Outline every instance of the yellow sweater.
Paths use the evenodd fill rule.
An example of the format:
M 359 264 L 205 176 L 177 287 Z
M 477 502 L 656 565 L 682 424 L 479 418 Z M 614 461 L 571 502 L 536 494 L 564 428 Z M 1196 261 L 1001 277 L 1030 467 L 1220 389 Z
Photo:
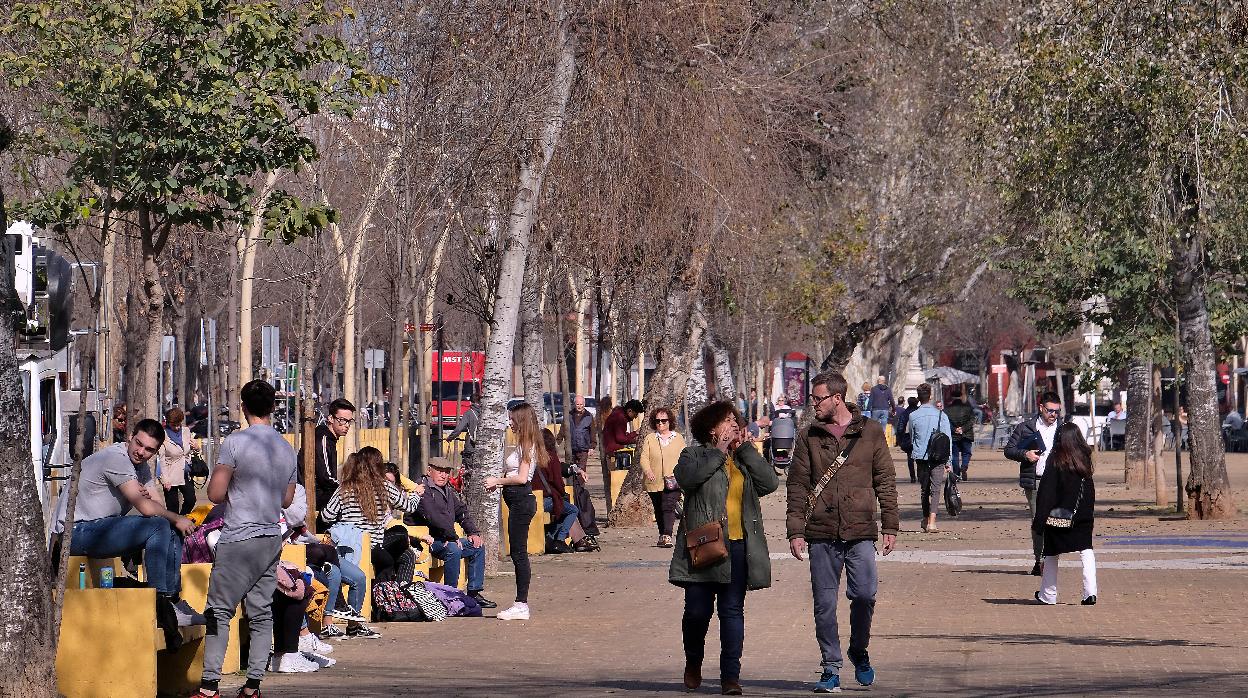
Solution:
M 663 477 L 674 475 L 674 468 L 678 461 L 680 454 L 687 444 L 680 433 L 673 433 L 666 446 L 662 445 L 656 433 L 652 432 L 645 437 L 641 447 L 640 460 L 643 472 L 648 469 L 655 477 L 645 481 L 645 488 L 647 492 L 661 492 L 664 488 Z
M 728 524 L 728 534 L 729 540 L 743 540 L 745 536 L 743 521 L 742 508 L 744 481 L 744 477 L 730 456 L 725 462 L 725 466 L 729 479 L 729 485 L 726 504 Z

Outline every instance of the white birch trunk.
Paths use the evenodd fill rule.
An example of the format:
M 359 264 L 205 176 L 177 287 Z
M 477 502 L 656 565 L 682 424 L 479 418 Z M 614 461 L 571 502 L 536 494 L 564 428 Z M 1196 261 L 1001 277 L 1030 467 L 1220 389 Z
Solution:
M 349 239 L 344 235 L 340 226 L 334 223 L 329 226 L 345 288 L 346 302 L 342 320 L 343 330 L 343 393 L 349 400 L 358 401 L 357 386 L 357 352 L 356 343 L 357 309 L 359 294 L 359 274 L 363 250 L 374 212 L 396 166 L 402 151 L 396 144 L 388 153 L 382 168 L 365 201 Z M 351 429 L 347 435 L 347 449 L 352 452 L 358 448 L 358 429 Z
M 713 360 L 714 380 L 716 387 L 716 400 L 721 401 L 727 400 L 731 401 L 736 399 L 736 380 L 734 376 L 730 354 L 714 334 L 707 332 L 707 346 L 711 351 Z
M 466 492 L 470 510 L 482 529 L 487 550 L 501 550 L 499 543 L 499 490 L 488 492 L 483 487 L 484 477 L 501 475 L 504 432 L 507 426 L 506 403 L 510 395 L 515 335 L 531 230 L 534 225 L 546 170 L 561 136 L 576 68 L 574 40 L 570 33 L 562 3 L 557 0 L 553 4 L 558 51 L 548 103 L 541 126 L 540 149 L 521 162 L 518 186 L 513 201 L 502 258 L 498 288 L 494 300 L 487 352 L 477 458 L 476 476 L 469 481 Z M 493 569 L 497 564 L 495 555 L 487 555 L 487 569 Z
M 524 287 L 521 297 L 523 323 L 522 336 L 522 377 L 525 400 L 537 411 L 539 426 L 545 427 L 547 423 L 543 394 L 543 380 L 544 332 L 538 295 L 541 293 L 534 259 L 529 259 L 526 268 Z
M 248 226 L 242 230 L 237 242 L 239 257 L 241 261 L 239 317 L 239 370 L 236 379 L 236 386 L 239 391 L 252 377 L 253 338 L 254 278 L 257 252 L 261 235 L 263 231 L 264 213 L 269 198 L 279 176 L 278 170 L 267 173 L 265 181 L 257 195 Z M 239 407 L 238 418 L 241 423 L 245 423 Z

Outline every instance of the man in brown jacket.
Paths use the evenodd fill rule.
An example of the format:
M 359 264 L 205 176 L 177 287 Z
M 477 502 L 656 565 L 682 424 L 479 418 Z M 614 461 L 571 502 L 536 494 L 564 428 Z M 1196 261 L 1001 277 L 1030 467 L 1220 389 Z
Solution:
M 881 424 L 864 416 L 856 404 L 846 402 L 847 382 L 840 373 L 824 372 L 814 377 L 811 398 L 816 421 L 799 437 L 788 477 L 787 531 L 792 555 L 801 561 L 809 546 L 816 637 L 822 654 L 822 673 L 814 692 L 824 693 L 840 691 L 839 673 L 843 663 L 836 616 L 837 596 L 843 569 L 846 577 L 846 594 L 850 602 L 850 640 L 848 655 L 855 668 L 855 678 L 861 685 L 870 685 L 876 678 L 867 651 L 878 583 L 875 543 L 878 533 L 874 512 L 877 500 L 881 513 L 884 556 L 892 552 L 899 526 L 894 467 Z M 829 468 L 835 468 L 834 474 L 820 487 Z

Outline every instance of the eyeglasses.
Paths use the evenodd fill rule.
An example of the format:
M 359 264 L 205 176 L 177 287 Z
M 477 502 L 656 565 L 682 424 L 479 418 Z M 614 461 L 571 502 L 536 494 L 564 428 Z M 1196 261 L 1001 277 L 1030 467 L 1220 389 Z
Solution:
M 670 420 L 665 418 L 663 419 L 655 419 L 655 423 L 658 424 L 668 424 Z
M 1049 408 L 1045 407 L 1047 408 L 1042 408 L 1045 413 L 1052 415 L 1056 415 L 1060 413 L 1060 408 Z
M 347 426 L 353 425 L 356 419 L 352 418 L 343 418 L 335 416 L 330 418 L 335 422 L 340 425 Z
M 829 394 L 824 396 L 818 396 L 811 394 L 810 398 L 811 404 L 817 407 L 825 400 L 833 397 L 833 394 Z

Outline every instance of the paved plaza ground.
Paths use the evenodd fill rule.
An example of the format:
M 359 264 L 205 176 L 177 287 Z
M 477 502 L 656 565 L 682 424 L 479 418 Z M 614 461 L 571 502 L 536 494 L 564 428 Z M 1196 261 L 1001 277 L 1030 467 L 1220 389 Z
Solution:
M 967 509 L 959 518 L 940 517 L 938 534 L 919 532 L 918 486 L 909 483 L 902 454 L 896 452 L 903 528 L 896 553 L 880 560 L 881 582 L 870 651 L 879 679 L 870 689 L 857 686 L 850 670 L 842 674 L 846 694 L 884 696 L 1248 695 L 1248 619 L 1243 598 L 1248 575 L 1248 525 L 1243 521 L 1204 523 L 1182 521 L 1149 505 L 1153 491 L 1128 491 L 1122 484 L 1122 453 L 1098 454 L 1098 515 L 1095 540 L 1100 584 L 1099 605 L 1081 607 L 1078 557 L 1062 563 L 1058 607 L 1035 606 L 1025 502 L 1017 486 L 1017 465 L 984 448 L 971 465 L 971 479 L 962 486 Z M 334 652 L 339 666 L 310 675 L 272 675 L 264 682 L 265 697 L 435 695 L 491 696 L 640 695 L 683 693 L 680 624 L 682 592 L 665 581 L 670 551 L 654 548 L 654 529 L 603 529 L 603 553 L 535 557 L 530 622 L 504 622 L 491 619 L 453 619 L 440 623 L 378 625 L 384 639 L 341 641 Z M 747 695 L 806 695 L 819 672 L 807 566 L 789 557 L 784 536 L 782 490 L 763 501 L 773 560 L 773 587 L 748 594 L 742 680 Z M 701 694 L 718 693 L 717 625 L 712 625 Z M 1239 506 L 1248 508 L 1248 455 L 1229 455 Z M 505 607 L 515 589 L 512 577 L 489 578 L 486 593 Z M 842 597 L 842 637 L 848 634 L 846 603 Z M 241 685 L 242 678 L 232 677 L 222 685 Z

